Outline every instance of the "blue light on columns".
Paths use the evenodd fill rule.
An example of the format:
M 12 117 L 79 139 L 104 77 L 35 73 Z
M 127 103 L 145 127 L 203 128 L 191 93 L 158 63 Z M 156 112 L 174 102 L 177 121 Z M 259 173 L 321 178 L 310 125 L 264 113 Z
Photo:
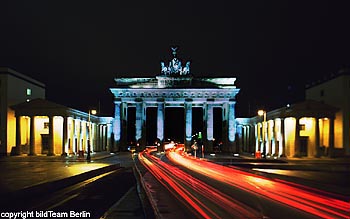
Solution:
M 116 141 L 120 141 L 121 137 L 121 122 L 120 107 L 121 103 L 120 102 L 116 102 L 115 104 L 115 108 L 114 123 L 113 130 L 114 136 L 114 140 Z
M 165 140 L 164 139 L 164 103 L 158 103 L 157 116 L 157 138 L 161 141 Z
M 230 102 L 229 105 L 229 110 L 228 108 L 229 113 L 228 124 L 228 138 L 230 142 L 234 142 L 235 140 L 235 104 L 234 102 Z
M 185 103 L 185 124 L 186 132 L 185 130 L 186 137 L 186 141 L 191 141 L 192 139 L 192 104 L 190 103 Z

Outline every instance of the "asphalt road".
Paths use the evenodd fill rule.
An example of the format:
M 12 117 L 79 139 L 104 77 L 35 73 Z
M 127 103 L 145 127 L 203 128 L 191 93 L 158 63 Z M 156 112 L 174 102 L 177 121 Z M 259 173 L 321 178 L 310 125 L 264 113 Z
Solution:
M 268 176 L 259 170 L 252 170 L 245 168 L 248 172 L 247 177 L 247 183 L 254 183 L 251 185 L 243 185 L 233 186 L 219 181 L 187 169 L 175 164 L 181 171 L 171 167 L 175 165 L 169 163 L 164 155 L 161 159 L 172 166 L 163 167 L 165 164 L 159 164 L 161 161 L 144 155 L 148 161 L 143 163 L 150 162 L 149 169 L 154 175 L 168 190 L 169 196 L 175 196 L 179 200 L 183 199 L 188 202 L 184 207 L 188 209 L 194 208 L 211 217 L 224 218 L 230 217 L 232 213 L 239 217 L 235 212 L 230 211 L 230 206 L 237 204 L 237 208 L 245 205 L 251 208 L 250 212 L 255 215 L 254 211 L 258 212 L 258 218 L 318 218 L 317 214 L 326 215 L 334 209 L 326 203 L 328 199 L 322 197 L 333 197 L 339 200 L 340 195 L 327 193 L 327 191 L 318 191 L 313 187 L 303 187 L 304 184 L 297 185 L 288 183 L 288 176 L 286 181 L 281 184 L 278 177 L 270 175 Z M 313 182 L 310 172 L 298 170 L 301 172 L 293 179 L 296 181 L 308 180 L 316 184 L 317 177 L 321 172 L 315 173 Z M 313 206 L 317 208 L 324 210 L 324 213 L 316 212 L 309 206 Z M 335 205 L 334 210 L 344 216 L 345 210 L 340 210 Z M 342 196 L 347 203 L 348 197 Z M 258 176 L 264 174 L 264 180 Z M 331 177 L 332 172 L 328 171 L 329 177 Z M 254 177 L 251 173 L 257 174 L 258 177 Z M 301 205 L 306 200 L 307 205 Z M 261 184 L 264 181 L 269 184 Z M 312 190 L 309 197 L 309 190 Z M 326 180 L 321 180 L 323 184 Z M 260 189 L 260 185 L 265 186 Z M 309 178 L 305 179 L 306 174 Z M 242 176 L 237 175 L 240 179 Z M 327 173 L 322 174 L 327 176 Z M 340 179 L 345 179 L 344 176 Z

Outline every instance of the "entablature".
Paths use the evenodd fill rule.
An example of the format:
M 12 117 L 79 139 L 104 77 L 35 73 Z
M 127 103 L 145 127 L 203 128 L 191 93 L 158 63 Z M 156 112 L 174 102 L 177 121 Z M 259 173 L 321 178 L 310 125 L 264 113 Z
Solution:
M 148 99 L 150 100 L 156 98 L 174 98 L 178 99 L 185 98 L 193 98 L 191 99 L 204 98 L 209 99 L 224 98 L 235 99 L 236 94 L 240 91 L 236 88 L 224 89 L 140 89 L 118 88 L 111 88 L 111 92 L 114 94 L 115 98 L 141 98 L 146 100 Z

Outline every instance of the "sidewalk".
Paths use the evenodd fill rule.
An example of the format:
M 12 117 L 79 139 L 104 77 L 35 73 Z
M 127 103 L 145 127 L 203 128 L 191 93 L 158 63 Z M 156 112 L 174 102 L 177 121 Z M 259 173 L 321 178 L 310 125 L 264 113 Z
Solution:
M 12 197 L 16 199 L 23 197 L 42 194 L 72 185 L 98 175 L 123 167 L 130 167 L 134 165 L 130 152 L 113 153 L 105 152 L 91 153 L 91 162 L 86 162 L 86 155 L 83 159 L 76 156 L 29 156 L 25 155 L 17 156 L 0 157 L 0 169 L 2 176 L 0 179 L 0 197 Z M 134 187 L 130 191 L 125 194 L 123 198 L 115 203 L 105 215 L 106 218 L 115 218 L 116 215 L 119 218 L 132 218 L 139 219 L 144 218 L 143 202 L 140 201 L 140 191 Z
M 116 162 L 103 162 L 102 160 L 109 157 L 115 156 L 116 155 L 105 152 L 91 154 L 91 162 L 87 162 L 85 158 L 80 158 L 76 156 L 66 156 L 68 157 L 60 156 L 29 156 L 25 155 L 1 157 L 0 160 L 0 171 L 2 175 L 0 182 L 0 194 L 12 192 L 55 181 L 64 179 L 75 176 L 77 179 L 77 176 L 81 175 L 82 181 L 86 176 L 82 175 L 90 171 L 95 171 L 95 174 L 100 174 L 104 171 L 109 171 L 120 166 L 120 164 Z

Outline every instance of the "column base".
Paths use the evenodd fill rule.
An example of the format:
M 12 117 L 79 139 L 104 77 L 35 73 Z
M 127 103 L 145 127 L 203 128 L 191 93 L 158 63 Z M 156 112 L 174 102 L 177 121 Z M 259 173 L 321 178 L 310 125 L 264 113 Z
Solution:
M 185 141 L 184 150 L 185 153 L 189 152 L 190 150 L 191 152 L 191 148 L 192 142 L 191 141 Z
M 207 140 L 205 145 L 204 146 L 204 151 L 207 152 L 211 152 L 209 153 L 213 152 L 213 141 L 209 140 Z M 201 150 L 201 145 L 199 147 Z
M 238 149 L 237 151 L 236 144 L 237 143 L 228 141 L 227 144 L 227 148 L 228 152 L 233 153 L 238 153 L 239 151 Z
M 121 142 L 119 141 L 115 141 L 114 143 L 114 147 L 116 151 L 121 151 L 120 144 L 121 146 Z
M 18 146 L 14 146 L 16 147 L 12 147 L 10 155 L 12 156 L 16 156 L 21 155 L 20 147 Z

